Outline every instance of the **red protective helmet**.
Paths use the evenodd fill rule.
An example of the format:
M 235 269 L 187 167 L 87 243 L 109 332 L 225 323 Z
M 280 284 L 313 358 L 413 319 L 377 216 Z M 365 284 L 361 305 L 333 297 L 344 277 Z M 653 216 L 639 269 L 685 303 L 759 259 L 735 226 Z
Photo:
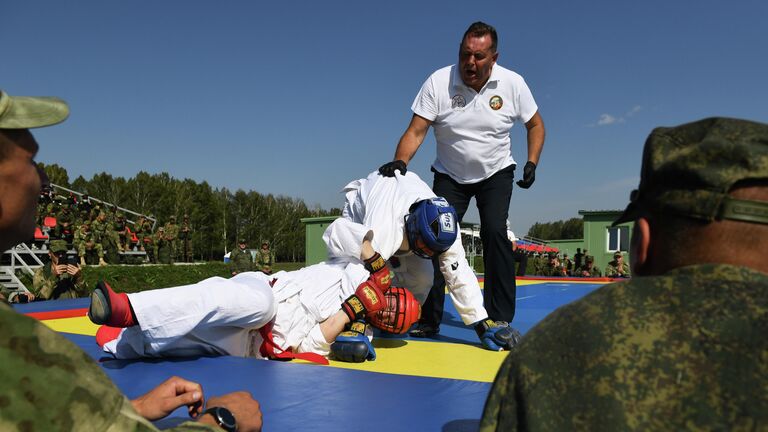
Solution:
M 367 315 L 372 326 L 387 332 L 397 334 L 403 334 L 420 318 L 421 308 L 419 303 L 408 289 L 400 287 L 392 287 L 384 293 L 386 299 L 387 305 L 383 310 Z

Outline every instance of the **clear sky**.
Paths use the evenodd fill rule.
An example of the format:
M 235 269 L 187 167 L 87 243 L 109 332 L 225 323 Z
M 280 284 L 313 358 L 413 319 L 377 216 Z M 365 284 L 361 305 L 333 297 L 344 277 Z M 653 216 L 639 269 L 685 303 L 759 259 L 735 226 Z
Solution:
M 532 223 L 577 217 L 580 209 L 617 209 L 625 207 L 631 189 L 638 183 L 642 142 L 653 127 L 674 125 L 717 114 L 768 122 L 768 1 L 696 1 L 459 1 L 297 2 L 166 0 L 160 1 L 28 0 L 0 2 L 1 88 L 13 95 L 56 95 L 70 102 L 71 116 L 63 125 L 35 132 L 42 146 L 38 160 L 66 167 L 72 179 L 104 171 L 129 178 L 141 170 L 208 182 L 213 186 L 298 197 L 326 209 L 342 205 L 341 187 L 390 160 L 410 117 L 412 100 L 426 77 L 440 67 L 455 63 L 461 37 L 468 24 L 479 19 L 495 26 L 499 34 L 499 63 L 523 75 L 537 100 L 548 134 L 535 185 L 527 191 L 515 187 L 509 212 L 513 230 L 523 235 Z M 431 184 L 435 145 L 431 131 L 409 168 Z M 526 159 L 524 125 L 518 124 L 512 129 L 513 155 L 522 166 Z M 464 220 L 479 221 L 473 205 Z

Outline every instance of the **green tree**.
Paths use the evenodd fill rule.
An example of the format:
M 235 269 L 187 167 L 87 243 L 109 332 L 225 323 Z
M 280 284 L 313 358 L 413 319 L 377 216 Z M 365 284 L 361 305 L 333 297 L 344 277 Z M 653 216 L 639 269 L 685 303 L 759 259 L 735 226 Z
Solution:
M 583 238 L 583 220 L 580 218 L 572 218 L 566 221 L 561 220 L 552 222 L 536 223 L 529 229 L 528 236 L 544 240 L 575 239 Z
M 39 162 L 38 167 L 44 170 L 49 179 L 51 183 L 61 186 L 70 188 L 69 177 L 66 169 L 54 163 L 54 164 L 47 165 Z

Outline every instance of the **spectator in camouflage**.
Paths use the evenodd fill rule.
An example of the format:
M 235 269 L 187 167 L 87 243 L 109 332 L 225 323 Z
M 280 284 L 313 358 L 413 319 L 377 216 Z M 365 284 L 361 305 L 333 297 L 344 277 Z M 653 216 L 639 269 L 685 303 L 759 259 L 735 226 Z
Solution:
M 256 254 L 256 268 L 260 271 L 266 274 L 272 274 L 272 267 L 274 263 L 274 257 L 272 253 L 269 248 L 269 243 L 267 240 L 263 240 L 260 248 Z
M 768 261 L 758 251 L 768 251 L 768 124 L 725 118 L 711 118 L 675 127 L 654 129 L 645 144 L 639 186 L 622 216 L 614 224 L 635 221 L 630 242 L 632 280 L 606 285 L 578 301 L 556 310 L 526 334 L 502 365 L 486 403 L 479 430 L 768 430 L 768 275 Z
M 121 394 L 99 366 L 85 353 L 68 340 L 33 318 L 18 314 L 4 302 L 0 303 L 0 421 L 3 430 L 78 431 L 158 431 L 150 421 L 163 418 L 179 407 L 187 406 L 191 416 L 197 416 L 197 422 L 186 422 L 172 429 L 177 431 L 218 430 L 216 419 L 207 411 L 203 412 L 204 394 L 199 384 L 175 377 L 168 380 L 146 394 L 131 401 Z M 28 129 L 60 123 L 68 116 L 68 107 L 62 100 L 51 98 L 11 97 L 0 90 L 0 209 L 0 251 L 31 237 L 34 231 L 36 203 L 42 183 L 48 183 L 45 175 L 33 162 L 39 146 Z M 258 404 L 248 393 L 240 392 L 207 399 L 207 406 L 226 408 L 235 415 L 237 431 L 257 431 L 261 429 L 261 412 Z
M 624 261 L 622 252 L 618 251 L 614 253 L 614 259 L 607 264 L 605 272 L 605 277 L 616 278 L 627 278 L 631 276 L 629 265 Z
M 247 241 L 244 239 L 239 239 L 238 246 L 233 249 L 230 254 L 230 270 L 232 277 L 243 272 L 253 271 L 253 259 L 251 253 L 247 249 Z
M 601 277 L 602 275 L 601 271 L 594 265 L 594 256 L 586 255 L 584 259 L 584 264 L 576 269 L 573 275 L 576 277 Z

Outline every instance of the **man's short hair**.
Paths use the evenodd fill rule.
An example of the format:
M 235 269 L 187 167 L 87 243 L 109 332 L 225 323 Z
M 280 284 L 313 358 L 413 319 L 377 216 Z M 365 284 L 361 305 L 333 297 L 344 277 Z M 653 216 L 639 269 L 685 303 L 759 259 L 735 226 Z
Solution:
M 464 34 L 461 43 L 462 45 L 468 36 L 479 37 L 490 34 L 492 42 L 491 49 L 492 53 L 497 51 L 497 33 L 494 27 L 490 25 L 480 21 L 478 21 L 470 25 Z

